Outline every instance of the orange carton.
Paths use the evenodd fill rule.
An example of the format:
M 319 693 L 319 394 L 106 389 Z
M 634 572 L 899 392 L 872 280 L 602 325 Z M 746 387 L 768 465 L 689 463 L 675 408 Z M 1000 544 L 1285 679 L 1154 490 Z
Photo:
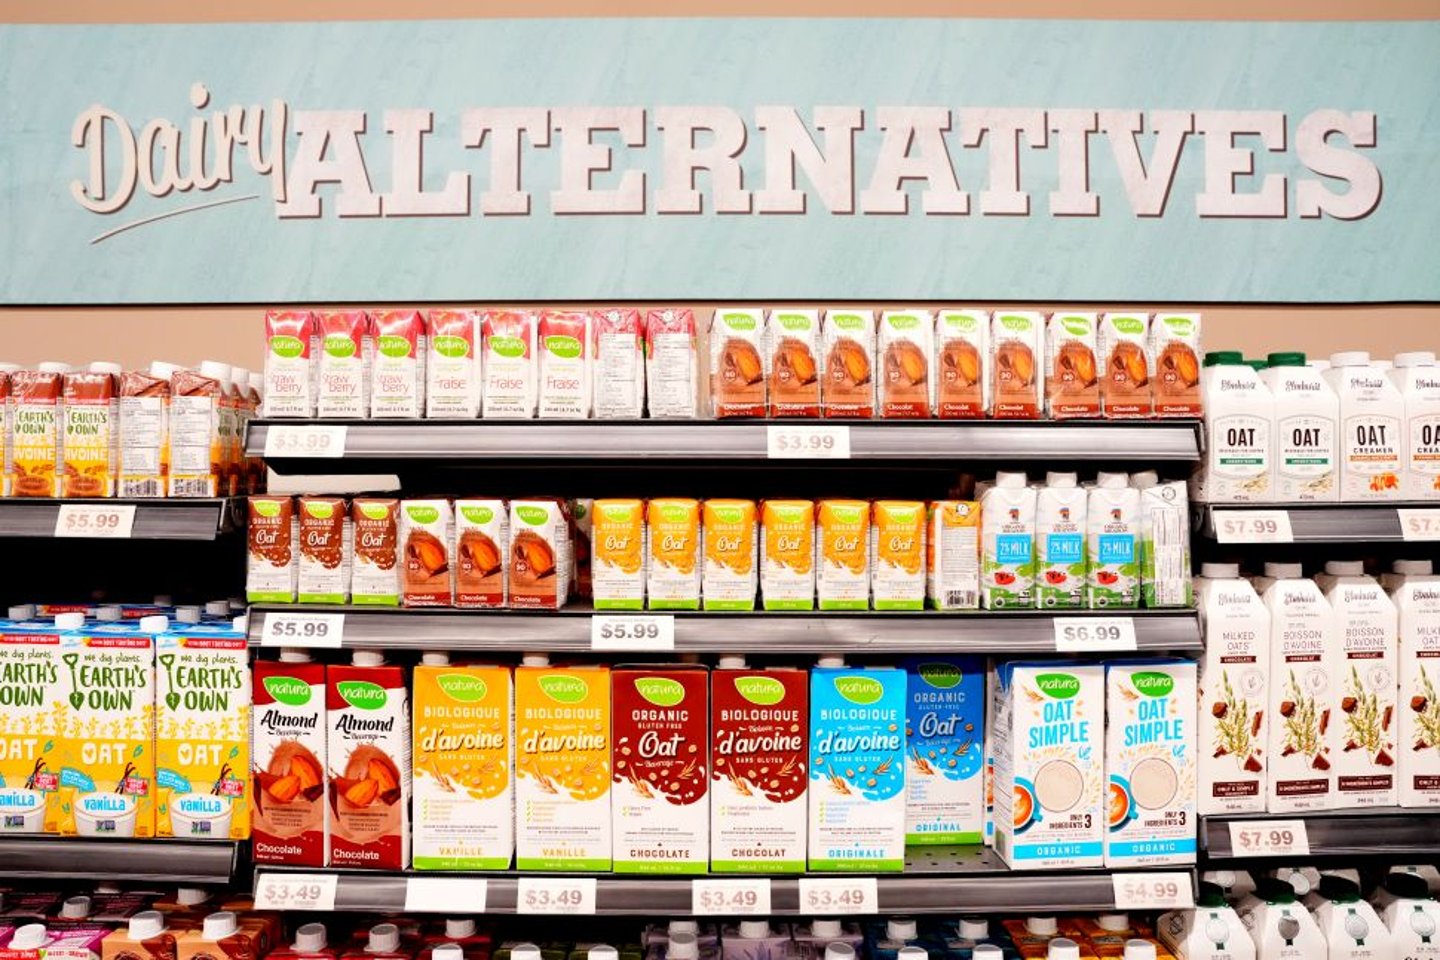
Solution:
M 707 610 L 754 610 L 757 587 L 757 509 L 754 500 L 712 499 L 704 502 L 702 510 L 702 526 L 704 533 L 703 607 Z
M 572 568 L 570 530 L 570 521 L 562 501 L 550 497 L 510 501 L 510 603 L 511 607 L 558 609 L 567 602 Z
M 812 610 L 815 603 L 815 504 L 808 500 L 766 500 L 761 505 L 761 539 L 763 547 L 761 561 L 761 588 L 763 608 L 767 610 Z
M 974 501 L 942 500 L 929 503 L 926 544 L 927 570 L 927 593 L 930 606 L 937 609 L 976 609 L 979 604 L 980 535 L 980 504 Z
M 863 610 L 870 608 L 870 504 L 865 500 L 819 500 L 816 523 L 820 548 L 820 558 L 817 574 L 817 588 L 820 610 L 854 609 Z
M 880 317 L 878 351 L 881 358 L 883 377 L 880 386 L 880 416 L 886 418 L 930 418 L 935 398 L 935 384 L 932 366 L 933 358 L 934 318 L 927 311 L 884 311 Z
M 467 608 L 498 608 L 506 605 L 508 592 L 508 507 L 502 499 L 465 499 L 455 501 L 456 542 L 456 575 L 455 606 Z
M 714 313 L 710 330 L 711 403 L 714 418 L 763 417 L 767 409 L 767 365 L 765 361 L 765 327 L 763 310 L 719 308 Z
M 822 398 L 825 417 L 870 419 L 875 416 L 876 398 L 875 356 L 876 344 L 876 324 L 873 310 L 830 309 L 825 312 L 823 332 L 825 364 Z
M 1106 418 L 1143 418 L 1152 415 L 1154 407 L 1152 378 L 1154 370 L 1154 359 L 1149 332 L 1149 314 L 1106 313 L 1101 316 L 1098 337 L 1099 356 L 1104 364 L 1101 386 L 1102 409 Z
M 1026 311 L 997 312 L 992 317 L 991 342 L 993 351 L 991 400 L 993 416 L 998 419 L 1039 419 L 1043 414 L 1044 386 L 1044 314 Z
M 926 514 L 925 503 L 917 501 L 881 500 L 872 504 L 871 553 L 874 560 L 871 586 L 876 610 L 919 610 L 924 608 L 926 585 L 925 552 Z
M 1047 379 L 1047 411 L 1051 419 L 1097 417 L 1100 410 L 1100 389 L 1097 356 L 1097 319 L 1095 313 L 1054 313 L 1048 318 L 1045 338 Z
M 989 339 L 990 314 L 982 309 L 941 310 L 936 318 L 935 345 L 938 383 L 937 416 L 942 419 L 961 419 L 982 418 L 986 416 L 987 368 L 990 362 L 988 345 Z
M 598 610 L 629 609 L 643 609 L 645 598 L 645 503 L 638 499 L 597 499 L 592 505 L 592 587 L 594 607 Z
M 700 506 L 697 500 L 681 498 L 657 498 L 649 501 L 647 507 L 647 523 L 649 530 L 649 541 L 647 590 L 650 609 L 699 609 L 701 592 L 701 545 Z
M 820 376 L 821 326 L 819 310 L 785 310 L 771 310 L 766 328 L 766 363 L 769 379 L 769 414 L 774 417 L 819 417 L 821 410 L 821 380 Z

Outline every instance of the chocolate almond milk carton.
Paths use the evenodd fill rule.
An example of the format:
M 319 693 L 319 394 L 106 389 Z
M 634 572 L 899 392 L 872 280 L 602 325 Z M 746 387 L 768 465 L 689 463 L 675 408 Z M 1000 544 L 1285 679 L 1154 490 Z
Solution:
M 967 419 L 982 418 L 987 415 L 986 393 L 989 388 L 988 380 L 990 315 L 988 311 L 972 309 L 939 310 L 936 318 L 935 345 L 938 385 L 937 416 L 942 419 Z
M 298 588 L 299 550 L 299 522 L 293 498 L 284 496 L 255 496 L 248 499 L 247 542 L 247 599 L 253 603 L 283 603 L 295 601 Z
M 375 347 L 371 386 L 371 417 L 375 419 L 411 419 L 423 416 L 425 408 L 427 329 L 424 317 L 416 310 L 381 311 L 374 315 Z
M 1101 382 L 1101 399 L 1104 416 L 1108 418 L 1142 418 L 1150 416 L 1154 411 L 1153 383 L 1154 361 L 1148 314 L 1106 313 L 1101 316 L 1098 339 L 1099 356 L 1104 366 Z
M 934 351 L 934 318 L 928 311 L 884 311 L 880 316 L 877 348 L 882 374 L 879 390 L 879 416 L 886 418 L 930 418 L 935 400 Z
M 371 377 L 374 360 L 374 336 L 372 320 L 365 311 L 338 311 L 319 315 L 320 344 L 317 381 L 317 414 L 323 418 L 363 418 L 369 416 L 371 400 Z
M 253 665 L 252 751 L 254 768 L 252 845 L 255 862 L 323 867 L 328 862 L 330 807 L 326 800 L 327 741 L 326 666 L 311 662 L 308 652 L 283 650 L 280 661 L 257 660 Z
M 468 608 L 503 608 L 508 600 L 508 583 L 509 511 L 504 501 L 497 499 L 464 499 L 455 501 L 456 537 L 456 606 Z
M 777 308 L 770 311 L 765 330 L 765 345 L 769 384 L 769 412 L 771 417 L 819 417 L 821 412 L 821 360 L 822 340 L 820 312 L 816 310 L 794 310 Z
M 1043 414 L 1045 391 L 1045 367 L 1044 356 L 1045 314 L 1031 311 L 996 311 L 992 316 L 991 347 L 993 352 L 991 401 L 993 418 L 1002 419 L 1039 419 Z
M 1100 412 L 1099 364 L 1097 358 L 1097 314 L 1082 312 L 1057 312 L 1049 316 L 1045 334 L 1047 388 L 1046 409 L 1050 419 L 1062 419 L 1098 417 Z
M 297 590 L 299 602 L 341 604 L 347 602 L 350 595 L 353 545 L 353 530 L 347 505 L 343 498 L 311 496 L 298 498 L 298 520 L 300 537 Z
M 559 609 L 569 598 L 572 567 L 570 524 L 563 501 L 547 498 L 511 500 L 510 505 L 509 532 L 510 537 L 509 556 L 510 607 Z
M 411 787 L 411 715 L 405 668 L 386 664 L 378 651 L 355 650 L 351 664 L 327 668 L 326 705 L 328 717 L 329 798 L 332 818 L 329 847 L 332 865 L 385 870 L 405 870 L 410 864 L 409 798 Z
M 404 565 L 402 603 L 408 607 L 433 606 L 449 606 L 453 603 L 454 587 L 454 517 L 451 502 L 444 499 L 403 500 L 400 505 L 399 534 Z
M 265 316 L 266 356 L 264 370 L 265 385 L 264 415 L 268 418 L 307 418 L 316 416 L 318 395 L 318 368 L 321 351 L 321 333 L 315 315 L 308 311 L 271 311 Z
M 400 559 L 399 534 L 399 520 L 400 502 L 394 498 L 356 497 L 351 502 L 351 517 L 353 548 L 351 575 L 351 602 L 358 605 L 378 605 L 395 606 L 400 604 L 402 574 L 404 566 Z
M 825 417 L 870 419 L 875 416 L 877 389 L 876 366 L 876 324 L 874 311 L 832 308 L 825 311 L 822 337 L 824 360 L 822 401 Z
M 710 330 L 710 364 L 712 413 L 715 418 L 750 417 L 764 417 L 767 410 L 767 367 L 765 357 L 765 323 L 763 310 L 721 307 L 715 310 Z

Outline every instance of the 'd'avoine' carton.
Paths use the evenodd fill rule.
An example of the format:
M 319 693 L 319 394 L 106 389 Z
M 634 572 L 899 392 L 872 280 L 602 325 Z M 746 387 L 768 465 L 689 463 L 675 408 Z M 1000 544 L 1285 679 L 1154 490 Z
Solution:
M 983 750 L 985 675 L 981 658 L 934 656 L 908 659 L 901 664 L 907 675 L 906 845 L 957 844 L 978 844 L 982 842 L 984 813 Z
M 62 760 L 59 748 L 66 703 L 61 683 L 60 635 L 55 632 L 30 632 L 17 624 L 0 627 L 0 729 L 0 817 L 0 837 L 16 833 L 58 833 L 59 805 L 48 802 L 59 790 Z
M 903 871 L 905 828 L 905 746 L 906 674 L 894 668 L 847 668 L 836 661 L 823 661 L 811 674 L 811 752 L 808 861 L 811 871 Z

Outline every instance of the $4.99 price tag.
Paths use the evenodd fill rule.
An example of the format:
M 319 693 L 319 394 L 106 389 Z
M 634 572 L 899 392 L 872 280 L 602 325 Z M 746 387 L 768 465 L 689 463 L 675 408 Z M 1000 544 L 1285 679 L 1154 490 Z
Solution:
M 267 458 L 340 458 L 344 456 L 348 428 L 343 425 L 330 425 L 272 424 L 266 428 L 263 456 Z
M 800 878 L 799 883 L 799 904 L 801 913 L 831 915 L 875 914 L 879 912 L 877 882 L 875 877 L 858 877 L 854 878 Z
M 596 913 L 596 896 L 597 882 L 595 878 L 565 877 L 550 878 L 534 877 L 522 877 L 518 880 L 516 910 L 518 914 L 558 914 L 590 915 Z
M 1232 854 L 1239 856 L 1268 857 L 1310 856 L 1306 823 L 1302 820 L 1252 820 L 1248 821 L 1231 821 L 1229 825 Z
M 731 916 L 746 915 L 767 916 L 771 915 L 771 887 L 769 878 L 746 878 L 742 879 L 697 879 L 692 882 L 692 913 L 696 915 L 712 915 Z
M 1055 635 L 1055 649 L 1060 652 L 1121 651 L 1138 649 L 1133 618 L 1127 617 L 1058 617 L 1053 620 Z
M 131 538 L 136 509 L 134 504 L 110 504 L 66 503 L 59 506 L 53 535 L 57 538 L 107 538 L 126 539 Z
M 1440 509 L 1398 509 L 1403 541 L 1440 541 Z
M 642 614 L 628 615 L 596 614 L 591 617 L 591 648 L 598 651 L 672 651 L 675 645 L 675 619 L 673 615 L 654 615 Z
M 315 647 L 338 648 L 343 644 L 344 614 L 279 613 L 269 612 L 264 614 L 261 638 L 261 646 Z
M 257 879 L 255 890 L 255 909 L 260 910 L 329 912 L 333 910 L 338 879 L 335 874 L 263 873 Z
M 767 459 L 850 459 L 850 427 L 841 425 L 772 424 L 767 426 Z
M 1116 909 L 1120 911 L 1181 909 L 1194 907 L 1195 901 L 1190 875 L 1182 872 L 1161 873 L 1118 873 L 1112 875 Z
M 1226 544 L 1293 543 L 1293 534 L 1288 511 L 1281 510 L 1267 511 L 1252 511 L 1216 510 L 1213 519 L 1217 543 Z

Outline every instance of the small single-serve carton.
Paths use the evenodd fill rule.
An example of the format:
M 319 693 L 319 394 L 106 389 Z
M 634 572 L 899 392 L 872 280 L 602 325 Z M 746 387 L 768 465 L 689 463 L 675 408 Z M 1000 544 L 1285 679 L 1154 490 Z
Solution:
M 1195 662 L 1186 660 L 1127 661 L 1106 664 L 1106 767 L 1107 771 L 1105 865 L 1112 868 L 1194 863 L 1196 856 L 1196 806 L 1197 754 L 1196 727 L 1197 675 Z
M 702 522 L 704 554 L 702 593 L 704 610 L 754 610 L 758 579 L 758 513 L 755 501 L 717 498 L 704 501 L 702 508 Z
M 612 800 L 614 871 L 618 873 L 706 873 L 710 860 L 709 771 L 709 672 L 705 668 L 677 664 L 656 667 L 622 666 L 612 670 L 612 737 L 614 754 Z
M 267 312 L 265 319 L 266 354 L 264 368 L 264 394 L 263 415 L 269 418 L 295 417 L 306 418 L 315 416 L 317 409 L 318 367 L 321 349 L 320 328 L 314 314 L 308 311 Z
M 572 554 L 569 519 L 563 501 L 549 498 L 514 499 L 510 502 L 509 599 L 511 607 L 554 609 L 562 607 L 568 599 L 572 574 Z
M 411 717 L 406 668 L 385 664 L 381 655 L 373 651 L 357 650 L 350 665 L 334 665 L 327 667 L 326 702 L 328 733 L 329 790 L 332 813 L 329 835 L 329 861 L 332 865 L 398 871 L 410 866 L 409 804 L 411 788 Z
M 715 310 L 710 329 L 709 348 L 712 415 L 717 418 L 766 416 L 767 408 L 766 328 L 763 310 L 721 307 Z
M 542 419 L 589 419 L 592 408 L 592 380 L 594 357 L 593 335 L 590 314 L 583 311 L 545 311 L 540 314 L 537 329 L 537 345 L 539 376 L 538 415 Z
M 822 338 L 825 367 L 823 375 L 822 400 L 825 417 L 869 419 L 875 416 L 877 391 L 875 370 L 876 354 L 876 324 L 874 311 L 832 308 L 825 311 Z
M 1046 360 L 1046 413 L 1052 419 L 1098 417 L 1100 412 L 1099 364 L 1097 360 L 1097 314 L 1082 312 L 1057 312 L 1048 317 L 1045 336 Z
M 1141 585 L 1138 551 L 1141 491 L 1130 485 L 1127 474 L 1102 472 L 1089 490 L 1086 518 L 1088 572 L 1086 586 L 1086 603 L 1089 608 L 1137 607 L 1139 603 Z
M 988 410 L 987 393 L 990 388 L 988 373 L 991 362 L 989 340 L 991 317 L 988 311 L 970 309 L 940 310 L 936 315 L 935 334 L 936 367 L 938 376 L 936 414 L 940 419 L 971 419 L 986 417 Z
M 321 418 L 362 418 L 370 416 L 371 378 L 374 359 L 374 335 L 371 317 L 364 311 L 338 311 L 319 314 L 320 347 L 319 351 L 317 413 Z
M 1200 700 L 1198 742 L 1199 759 L 1198 810 L 1201 816 L 1266 810 L 1267 679 L 1270 665 L 1270 614 L 1248 580 L 1241 579 L 1236 564 L 1205 564 L 1195 589 L 1206 646 L 1199 673 Z
M 693 419 L 698 415 L 700 372 L 696 322 L 691 309 L 667 309 L 648 311 L 645 323 L 646 356 L 645 360 L 647 409 L 651 419 Z
M 510 667 L 422 664 L 415 667 L 413 677 L 414 740 L 413 819 L 413 866 L 418 870 L 502 870 L 509 869 L 514 851 L 514 807 L 513 780 L 515 757 L 512 720 L 513 682 Z
M 1440 578 L 1433 575 L 1430 562 L 1410 563 L 1419 569 L 1408 573 L 1397 560 L 1397 575 L 1387 575 L 1385 582 L 1398 609 L 1399 625 L 1399 717 L 1398 736 L 1399 804 L 1404 807 L 1440 807 Z
M 404 567 L 402 583 L 402 603 L 408 607 L 431 606 L 449 606 L 453 603 L 454 587 L 453 555 L 454 551 L 454 514 L 451 502 L 444 499 L 408 499 L 400 502 L 398 530 Z
M 257 660 L 253 666 L 252 746 L 254 767 L 252 848 L 255 862 L 316 866 L 328 864 L 331 807 L 326 798 L 328 728 L 326 702 L 326 668 L 302 653 L 281 661 Z
M 640 419 L 644 413 L 645 390 L 645 349 L 644 326 L 639 310 L 612 308 L 592 313 L 595 338 L 594 391 L 594 414 L 597 419 Z
M 990 342 L 992 359 L 990 400 L 992 417 L 999 419 L 1038 419 L 1043 415 L 1045 406 L 1045 315 L 1031 311 L 995 311 L 992 317 Z
M 526 419 L 535 418 L 538 395 L 537 318 L 534 313 L 515 311 L 485 311 L 481 318 L 483 388 L 482 409 L 485 418 Z
M 374 315 L 375 349 L 371 387 L 371 417 L 377 419 L 387 418 L 413 419 L 421 417 L 425 412 L 426 363 L 428 350 L 426 322 L 422 314 L 416 310 L 379 311 Z
M 404 565 L 400 557 L 399 519 L 400 503 L 397 499 L 380 497 L 354 497 L 351 502 L 351 519 L 354 551 L 351 575 L 351 602 L 358 605 L 399 605 L 402 591 L 402 577 Z
M 808 500 L 766 500 L 761 503 L 761 562 L 760 584 L 763 608 L 767 610 L 812 610 L 815 604 L 816 520 L 815 504 Z
M 645 503 L 638 499 L 596 499 L 592 506 L 592 590 L 594 607 L 598 610 L 637 609 L 644 609 L 646 579 L 645 562 L 647 553 L 646 544 Z
M 465 608 L 498 608 L 507 605 L 509 565 L 506 561 L 509 542 L 509 509 L 501 499 L 464 499 L 455 501 L 456 544 L 455 551 L 456 574 L 455 606 Z
M 977 493 L 981 507 L 982 550 L 981 555 L 981 605 L 987 609 L 1034 607 L 1036 566 L 1035 549 L 1037 491 L 1028 485 L 1025 473 L 999 473 L 992 484 L 977 485 Z
M 926 591 L 926 505 L 919 501 L 878 500 L 873 503 L 870 530 L 870 553 L 873 560 L 871 587 L 874 608 L 878 610 L 919 610 L 924 608 Z
M 922 419 L 931 417 L 935 402 L 934 349 L 934 318 L 928 311 L 883 311 L 879 321 L 877 353 L 882 373 L 879 389 L 879 416 L 886 418 Z
M 247 599 L 251 602 L 295 602 L 298 586 L 298 564 L 299 522 L 294 498 L 286 496 L 251 496 L 247 502 L 248 520 L 246 529 L 247 547 Z
M 250 837 L 251 757 L 251 673 L 246 633 L 229 625 L 192 625 L 178 625 L 157 638 L 156 802 L 157 836 L 199 840 L 241 840 Z
M 170 418 L 172 365 L 156 360 L 147 369 L 124 372 L 120 378 L 118 409 L 120 441 L 117 495 L 123 498 L 151 498 L 164 496 L 170 470 Z M 7 462 L 11 451 L 12 439 L 6 409 L 4 443 Z M 0 404 L 8 404 L 7 389 L 0 386 Z M 10 472 L 7 464 L 4 473 L 7 480 Z
M 985 677 L 983 660 L 977 657 L 930 656 L 906 659 L 901 665 L 907 674 L 906 845 L 980 844 L 983 839 L 984 810 L 983 735 L 985 727 Z
M 906 757 L 905 752 L 906 674 L 895 668 L 857 668 L 822 664 L 811 672 L 809 829 L 808 858 L 810 871 L 897 872 L 903 870 L 906 827 L 905 802 Z
M 927 504 L 926 560 L 928 605 L 936 609 L 975 609 L 979 604 L 980 564 L 980 504 L 974 501 L 940 500 Z
M 0 700 L 5 706 L 0 712 L 0 743 L 5 744 L 0 756 L 0 836 L 21 833 L 31 834 L 59 832 L 60 805 L 49 801 L 58 794 L 63 762 L 60 737 L 64 729 L 68 705 L 61 682 L 64 666 L 60 656 L 61 635 L 55 631 L 28 630 L 22 623 L 0 625 Z
M 1155 417 L 1199 418 L 1204 410 L 1200 381 L 1202 351 L 1201 344 L 1201 315 L 1197 313 L 1161 313 L 1154 314 L 1150 324 L 1148 351 L 1155 368 L 1153 397 Z
M 1090 493 L 1079 485 L 1077 475 L 1072 473 L 1050 472 L 1037 492 L 1035 543 L 1036 578 L 1035 583 L 1036 605 L 1044 609 L 1075 608 L 1084 605 L 1089 564 L 1087 560 L 1087 509 Z
M 1104 861 L 1104 733 L 1105 686 L 1103 666 L 1062 661 L 1034 662 L 1000 662 L 990 713 L 994 760 L 994 848 L 1009 866 L 1028 869 L 1099 867 Z
M 1104 366 L 1101 378 L 1101 400 L 1103 413 L 1106 418 L 1146 418 L 1153 414 L 1153 387 L 1154 357 L 1151 351 L 1152 342 L 1149 332 L 1149 314 L 1106 313 L 1101 315 L 1098 336 L 1099 357 Z
M 871 506 L 865 500 L 819 500 L 816 511 L 816 533 L 818 549 L 816 584 L 819 610 L 866 610 L 870 605 L 871 559 Z
M 767 320 L 765 338 L 766 364 L 769 380 L 769 414 L 773 417 L 819 417 L 821 413 L 821 368 L 822 334 L 819 310 L 796 310 L 776 308 L 771 310 Z
M 654 498 L 646 504 L 646 523 L 648 532 L 647 579 L 646 592 L 650 609 L 700 609 L 702 577 L 701 511 L 699 501 L 683 498 Z
M 1190 539 L 1190 514 L 1186 481 L 1161 481 L 1154 471 L 1143 471 L 1132 475 L 1131 482 L 1140 492 L 1140 514 L 1138 543 L 1142 602 L 1145 607 L 1190 607 L 1193 602 L 1193 588 Z
M 297 594 L 299 602 L 341 604 L 347 602 L 351 588 L 353 529 L 347 502 L 341 497 L 306 496 L 298 499 L 299 554 L 298 563 Z
M 472 310 L 431 310 L 428 315 L 429 334 L 426 366 L 425 417 L 432 419 L 472 419 L 479 417 L 481 409 L 482 376 L 480 312 Z

